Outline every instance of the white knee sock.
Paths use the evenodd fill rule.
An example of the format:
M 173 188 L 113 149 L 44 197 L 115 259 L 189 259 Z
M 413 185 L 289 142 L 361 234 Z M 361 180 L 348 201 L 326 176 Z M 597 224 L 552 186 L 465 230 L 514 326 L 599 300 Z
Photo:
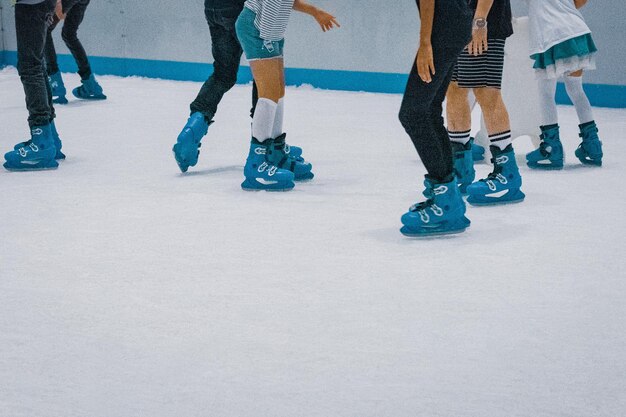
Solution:
M 448 130 L 448 134 L 450 141 L 462 144 L 462 145 L 466 145 L 470 140 L 471 130 L 464 131 L 460 132 L 452 131 Z
M 510 130 L 502 132 L 495 134 L 489 136 L 490 146 L 497 146 L 500 150 L 504 150 L 506 147 L 512 143 L 512 138 Z
M 577 77 L 565 76 L 564 79 L 567 93 L 574 105 L 579 119 L 580 124 L 588 123 L 594 120 L 592 108 L 586 94 L 583 89 L 582 81 L 582 77 Z
M 275 138 L 279 136 L 283 133 L 284 107 L 284 98 L 280 98 L 278 102 L 274 121 L 272 134 L 272 138 Z
M 542 125 L 547 126 L 549 125 L 558 124 L 558 114 L 555 99 L 557 80 L 555 79 L 538 79 L 539 88 L 542 117 Z
M 252 136 L 259 141 L 262 142 L 270 138 L 274 138 L 273 133 L 275 119 L 278 105 L 274 101 L 264 98 L 259 98 L 255 111 L 252 123 Z

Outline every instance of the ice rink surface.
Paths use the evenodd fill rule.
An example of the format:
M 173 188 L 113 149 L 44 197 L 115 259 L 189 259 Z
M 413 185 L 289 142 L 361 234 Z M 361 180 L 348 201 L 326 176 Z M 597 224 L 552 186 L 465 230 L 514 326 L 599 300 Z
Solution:
M 250 86 L 237 86 L 225 98 L 203 144 L 199 164 L 185 175 L 179 173 L 170 150 L 188 115 L 188 106 L 201 84 L 132 78 L 100 77 L 108 101 L 57 106 L 57 123 L 68 159 L 56 171 L 0 174 L 0 417 L 170 417 L 405 417 L 626 416 L 626 258 L 626 186 L 626 110 L 595 109 L 606 156 L 602 169 L 583 168 L 573 155 L 578 142 L 576 116 L 573 107 L 559 107 L 568 166 L 561 172 L 530 172 L 522 160 L 532 143 L 524 137 L 515 142 L 527 197 L 523 204 L 467 210 L 473 226 L 466 233 L 452 238 L 420 241 L 406 239 L 399 233 L 400 217 L 419 197 L 424 169 L 397 119 L 401 96 L 288 88 L 285 126 L 289 142 L 303 147 L 317 177 L 288 193 L 248 193 L 239 189 L 249 140 Z M 28 135 L 22 87 L 13 68 L 0 71 L 0 148 L 4 152 Z M 77 75 L 65 75 L 68 90 L 78 85 Z M 477 175 L 486 176 L 491 166 L 480 163 Z

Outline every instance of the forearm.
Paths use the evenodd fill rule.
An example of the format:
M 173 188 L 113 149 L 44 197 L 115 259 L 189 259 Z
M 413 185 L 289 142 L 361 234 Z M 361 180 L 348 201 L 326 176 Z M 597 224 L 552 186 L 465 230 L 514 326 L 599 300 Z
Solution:
M 420 0 L 420 18 L 421 22 L 420 37 L 420 44 L 425 45 L 430 45 L 432 33 L 434 18 L 435 4 L 435 0 Z
M 493 5 L 494 1 L 495 0 L 478 0 L 477 7 L 476 11 L 475 12 L 474 18 L 487 18 L 488 15 Z
M 578 9 L 579 9 L 586 5 L 587 1 L 588 0 L 574 0 L 575 7 Z
M 301 12 L 313 16 L 318 9 L 304 0 L 295 0 L 293 5 L 293 9 L 299 12 Z

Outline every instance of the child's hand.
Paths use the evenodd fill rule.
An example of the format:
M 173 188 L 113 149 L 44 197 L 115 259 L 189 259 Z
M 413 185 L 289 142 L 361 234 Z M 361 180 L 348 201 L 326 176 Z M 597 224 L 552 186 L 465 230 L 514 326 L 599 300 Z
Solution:
M 335 17 L 329 13 L 328 13 L 323 10 L 318 9 L 313 15 L 313 16 L 320 26 L 323 32 L 330 30 L 335 27 L 340 27 L 340 25 L 337 21 Z
M 433 55 L 432 45 L 429 43 L 421 43 L 418 51 L 416 64 L 418 73 L 423 82 L 428 83 L 432 82 L 432 77 L 435 73 L 435 69 Z

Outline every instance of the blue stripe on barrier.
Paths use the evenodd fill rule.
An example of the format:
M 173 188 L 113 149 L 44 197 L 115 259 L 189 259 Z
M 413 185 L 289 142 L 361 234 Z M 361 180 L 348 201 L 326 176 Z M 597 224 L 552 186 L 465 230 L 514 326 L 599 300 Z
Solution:
M 348 71 L 290 68 L 286 68 L 286 81 L 288 85 L 296 85 L 309 84 L 317 88 L 338 90 L 376 92 L 381 93 L 403 93 L 407 78 L 407 74 Z M 212 71 L 212 65 L 208 64 L 183 62 L 103 57 L 90 57 L 91 64 L 98 74 L 104 74 L 122 76 L 138 76 L 186 81 L 204 81 Z M 599 84 L 585 84 L 584 88 L 592 104 L 599 107 L 626 108 L 626 86 Z M 59 66 L 63 72 L 74 72 L 78 69 L 71 55 L 59 55 Z M 0 65 L 17 65 L 17 53 L 13 51 L 2 51 L 0 55 Z M 563 84 L 559 82 L 556 98 L 558 104 L 571 104 Z M 238 75 L 238 83 L 249 83 L 252 79 L 249 67 L 241 66 Z

